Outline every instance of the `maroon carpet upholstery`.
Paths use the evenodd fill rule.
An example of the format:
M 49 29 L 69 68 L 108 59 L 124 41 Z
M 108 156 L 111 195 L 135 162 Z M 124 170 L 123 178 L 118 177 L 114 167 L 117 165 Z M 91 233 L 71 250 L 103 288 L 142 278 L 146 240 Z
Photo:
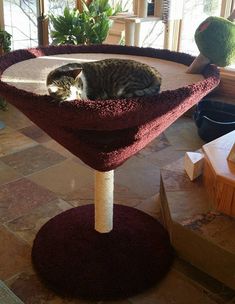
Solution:
M 101 171 L 107 171 L 117 167 L 141 149 L 162 132 L 180 116 L 218 85 L 219 81 L 219 72 L 215 66 L 208 66 L 203 72 L 205 80 L 175 90 L 165 91 L 152 97 L 116 100 L 94 101 L 90 100 L 82 101 L 65 102 L 61 104 L 53 103 L 51 97 L 46 95 L 37 95 L 24 91 L 0 81 L 0 95 L 4 97 L 53 138 L 94 169 Z M 11 65 L 21 61 L 41 56 L 70 53 L 107 53 L 145 56 L 167 60 L 190 65 L 194 58 L 186 54 L 155 49 L 106 45 L 93 45 L 91 46 L 52 46 L 45 48 L 18 50 L 4 56 L 0 59 L 0 75 Z
M 112 232 L 101 234 L 94 230 L 94 205 L 87 205 L 68 210 L 58 215 L 49 221 L 41 228 L 34 241 L 32 252 L 32 261 L 37 272 L 44 283 L 58 294 L 73 297 L 83 297 L 96 300 L 102 300 L 124 298 L 136 294 L 157 283 L 168 271 L 173 261 L 174 254 L 166 231 L 157 220 L 139 210 L 126 206 L 114 205 L 114 226 Z

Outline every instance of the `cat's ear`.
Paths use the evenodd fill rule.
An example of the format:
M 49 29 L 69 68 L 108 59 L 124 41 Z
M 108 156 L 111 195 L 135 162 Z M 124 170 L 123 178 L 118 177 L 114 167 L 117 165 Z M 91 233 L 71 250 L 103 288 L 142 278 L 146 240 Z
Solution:
M 63 72 L 63 76 L 66 76 L 71 77 L 75 79 L 78 75 L 79 76 L 82 70 L 82 68 L 74 68 L 76 69 L 71 69 L 64 71 Z
M 71 72 L 71 76 L 75 79 L 81 74 L 82 70 L 82 68 L 78 68 L 70 71 Z

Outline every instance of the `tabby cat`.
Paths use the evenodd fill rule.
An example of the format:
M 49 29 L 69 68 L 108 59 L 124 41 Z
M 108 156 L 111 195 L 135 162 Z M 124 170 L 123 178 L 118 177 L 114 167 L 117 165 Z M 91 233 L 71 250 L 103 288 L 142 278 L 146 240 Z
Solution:
M 50 95 L 56 99 L 62 101 L 70 101 L 76 99 L 89 99 L 93 100 L 98 99 L 117 99 L 144 96 L 150 96 L 159 92 L 161 83 L 161 76 L 157 70 L 147 65 L 133 60 L 117 59 L 106 59 L 93 62 L 71 63 L 67 64 L 53 70 L 48 74 L 47 81 L 47 87 Z

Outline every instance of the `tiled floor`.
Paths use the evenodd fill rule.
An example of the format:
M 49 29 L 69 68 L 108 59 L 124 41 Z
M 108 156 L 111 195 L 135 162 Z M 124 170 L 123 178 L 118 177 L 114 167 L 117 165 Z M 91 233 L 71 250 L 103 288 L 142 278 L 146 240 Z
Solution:
M 95 302 L 81 300 L 63 299 L 57 296 L 42 286 L 32 268 L 30 257 L 32 242 L 39 228 L 52 217 L 61 212 L 73 207 L 93 202 L 93 171 L 70 153 L 54 141 L 13 107 L 9 105 L 9 110 L 5 112 L 0 111 L 0 119 L 6 123 L 6 128 L 0 131 L 0 279 L 26 304 L 79 304 L 87 304 Z M 161 215 L 157 200 L 160 182 L 160 168 L 183 156 L 186 151 L 192 151 L 199 148 L 203 142 L 199 139 L 193 121 L 189 118 L 185 117 L 178 120 L 159 137 L 115 171 L 115 202 L 137 208 L 157 218 Z M 235 292 L 223 286 L 219 283 L 186 263 L 178 259 L 169 273 L 162 282 L 150 290 L 126 300 L 105 303 L 130 304 L 194 304 L 235 303 Z

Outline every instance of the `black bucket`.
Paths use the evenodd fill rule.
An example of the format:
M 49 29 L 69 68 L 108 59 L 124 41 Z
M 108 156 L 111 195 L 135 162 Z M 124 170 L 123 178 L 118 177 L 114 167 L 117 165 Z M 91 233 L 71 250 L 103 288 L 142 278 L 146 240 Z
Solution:
M 196 125 L 198 129 L 198 134 L 200 138 L 207 142 L 211 141 L 232 131 L 235 130 L 235 105 L 224 103 L 222 102 L 205 99 L 199 102 L 194 113 L 194 118 Z

